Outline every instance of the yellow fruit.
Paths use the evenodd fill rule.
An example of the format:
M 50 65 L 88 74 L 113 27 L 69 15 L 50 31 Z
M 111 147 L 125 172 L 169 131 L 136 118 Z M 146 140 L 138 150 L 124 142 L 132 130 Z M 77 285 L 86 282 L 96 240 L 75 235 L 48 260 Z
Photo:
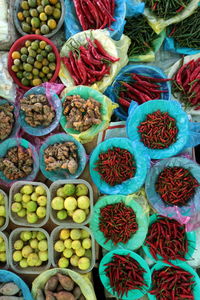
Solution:
M 18 51 L 14 51 L 12 54 L 12 59 L 20 59 L 21 56 L 19 52 Z
M 45 9 L 44 10 L 47 15 L 52 15 L 53 11 L 53 7 L 49 5 L 45 6 Z
M 48 27 L 52 30 L 56 28 L 57 27 L 57 23 L 56 22 L 54 19 L 49 19 L 47 23 Z
M 22 12 L 18 12 L 17 16 L 20 21 L 23 21 L 25 19 L 23 13 Z
M 59 236 L 61 240 L 65 240 L 69 238 L 70 234 L 70 230 L 68 229 L 63 229 L 60 231 L 60 235 Z
M 40 29 L 36 29 L 35 31 L 35 35 L 36 34 L 40 35 L 41 33 Z
M 39 17 L 41 21 L 46 21 L 47 19 L 47 15 L 43 12 L 41 13 L 40 13 Z
M 37 86 L 41 84 L 42 83 L 41 79 L 37 78 L 38 79 L 33 79 L 32 84 L 34 85 L 32 86 Z
M 57 4 L 58 2 L 58 0 L 50 0 L 48 1 L 52 4 Z

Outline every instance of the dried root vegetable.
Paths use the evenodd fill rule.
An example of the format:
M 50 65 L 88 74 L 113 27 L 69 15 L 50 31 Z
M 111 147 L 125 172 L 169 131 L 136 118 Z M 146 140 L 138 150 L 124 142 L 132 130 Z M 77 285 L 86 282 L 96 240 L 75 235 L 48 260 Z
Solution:
M 41 126 L 48 127 L 52 122 L 55 117 L 55 111 L 53 107 L 50 104 L 46 96 L 42 94 L 33 94 L 28 96 L 21 99 L 20 100 L 20 107 L 23 112 L 24 110 L 25 116 L 25 120 L 30 126 L 34 127 Z
M 48 146 L 45 150 L 44 153 L 44 159 L 46 166 L 46 170 L 49 171 L 53 171 L 57 169 L 66 169 L 68 170 L 70 174 L 74 174 L 77 170 L 78 166 L 78 162 L 77 147 L 74 142 L 66 142 L 64 143 L 57 143 L 53 145 Z
M 2 282 L 4 283 L 0 283 L 0 299 L 4 300 L 8 299 L 6 300 L 23 300 L 22 293 L 19 287 L 13 282 Z
M 88 130 L 91 126 L 99 124 L 102 122 L 101 115 L 100 108 L 101 110 L 101 104 L 93 98 L 89 98 L 86 100 L 80 97 L 80 95 L 74 95 L 72 96 L 67 96 L 63 104 L 64 111 L 63 112 L 66 117 L 67 121 L 69 122 L 69 126 L 81 132 Z
M 6 157 L 0 158 L 0 171 L 2 171 L 5 177 L 11 180 L 14 180 L 23 178 L 27 176 L 32 172 L 33 168 L 33 161 L 32 154 L 30 149 L 25 149 L 24 147 L 20 146 L 16 146 L 11 148 L 7 151 Z
M 1 141 L 5 139 L 11 134 L 14 123 L 14 115 L 13 113 L 14 107 L 8 103 L 1 104 L 0 102 L 0 141 Z

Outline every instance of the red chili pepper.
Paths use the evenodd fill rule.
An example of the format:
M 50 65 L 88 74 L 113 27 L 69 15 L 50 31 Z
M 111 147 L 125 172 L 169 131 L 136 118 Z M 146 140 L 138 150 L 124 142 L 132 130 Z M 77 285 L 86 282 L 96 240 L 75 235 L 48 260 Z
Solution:
M 75 8 L 78 19 L 83 29 L 83 30 L 87 30 L 88 29 L 86 24 L 85 21 L 84 16 L 82 12 L 80 1 L 81 0 L 73 0 L 73 1 Z
M 120 104 L 125 107 L 129 108 L 130 104 L 131 103 L 126 100 L 120 97 L 119 99 L 118 97 L 118 100 L 119 104 Z
M 110 61 L 114 63 L 115 62 L 119 61 L 120 59 L 121 58 L 116 58 L 108 54 L 104 48 L 103 47 L 101 43 L 96 39 L 94 39 L 94 42 L 97 47 L 97 49 L 100 53 L 102 55 L 108 59 Z

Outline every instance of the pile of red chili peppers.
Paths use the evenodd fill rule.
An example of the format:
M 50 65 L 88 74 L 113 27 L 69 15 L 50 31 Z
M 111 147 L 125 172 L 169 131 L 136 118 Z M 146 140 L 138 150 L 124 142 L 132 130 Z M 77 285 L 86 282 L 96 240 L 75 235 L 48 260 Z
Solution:
M 146 271 L 141 267 L 137 261 L 128 255 L 120 255 L 114 254 L 112 259 L 110 263 L 104 265 L 108 267 L 105 270 L 106 274 L 110 281 L 110 285 L 115 293 L 116 291 L 120 298 L 121 297 L 129 291 L 134 289 L 138 289 L 142 290 L 145 286 L 147 286 L 144 281 L 143 275 Z
M 124 203 L 120 202 L 119 203 L 111 204 L 106 206 L 102 208 L 100 212 L 99 225 L 100 230 L 102 231 L 107 240 L 106 241 L 112 240 L 112 241 L 115 245 L 121 242 L 125 244 L 137 230 L 138 229 L 138 225 L 136 221 L 136 215 L 132 208 L 128 207 Z
M 176 120 L 170 116 L 167 112 L 162 112 L 159 110 L 149 114 L 148 113 L 146 120 L 142 122 L 141 123 L 138 127 L 138 132 L 139 132 L 141 136 L 141 140 L 144 144 L 147 147 L 151 149 L 162 149 L 167 148 L 172 144 L 176 142 L 176 138 L 177 136 L 178 130 L 176 126 Z
M 69 72 L 74 81 L 75 85 L 90 85 L 97 81 L 100 81 L 106 74 L 109 75 L 110 73 L 110 64 L 118 61 L 121 58 L 116 58 L 109 55 L 105 50 L 100 42 L 96 39 L 92 40 L 87 37 L 87 45 L 80 45 L 76 48 L 70 51 L 68 57 L 62 57 L 61 59 L 64 64 Z
M 192 107 L 196 110 L 200 109 L 200 104 L 199 106 L 200 100 L 200 58 L 196 59 L 198 60 L 191 60 L 191 61 L 187 63 L 182 65 L 182 67 L 178 70 L 174 76 L 174 90 L 175 94 L 176 92 L 180 93 L 180 100 L 185 103 L 186 108 L 187 107 Z
M 189 200 L 194 196 L 195 190 L 199 185 L 199 183 L 198 182 L 188 170 L 181 167 L 166 167 L 159 175 L 156 184 L 156 191 L 160 196 L 165 203 L 169 205 L 183 206 L 187 204 Z
M 188 242 L 186 237 L 185 226 L 181 224 L 175 220 L 162 216 L 157 216 L 157 220 L 151 225 L 150 225 L 145 243 L 149 248 L 151 254 L 155 260 L 158 260 L 158 255 L 159 255 L 166 260 L 176 260 L 174 259 L 184 260 L 185 255 L 188 251 Z
M 125 181 L 133 177 L 134 177 L 136 168 L 135 166 L 135 162 L 134 158 L 130 152 L 128 150 L 117 147 L 113 147 L 112 149 L 109 149 L 105 152 L 100 153 L 98 161 L 96 162 L 96 166 L 95 170 L 98 171 L 102 179 L 103 180 L 110 185 L 113 186 L 120 184 Z
M 124 108 L 128 108 L 130 105 L 131 101 L 135 101 L 139 104 L 141 104 L 151 100 L 157 99 L 161 99 L 161 94 L 169 91 L 166 89 L 162 89 L 160 84 L 167 81 L 169 81 L 172 79 L 167 79 L 161 78 L 151 77 L 134 73 L 130 73 L 132 74 L 125 74 L 130 76 L 132 80 L 124 81 L 120 81 L 119 83 L 120 85 L 118 89 L 118 101 L 120 105 Z
M 73 0 L 73 1 L 78 19 L 83 29 L 83 30 L 94 29 L 103 29 L 107 27 L 110 27 L 112 22 L 116 21 L 113 16 L 114 16 L 115 4 L 115 0 Z
M 195 282 L 193 280 L 194 276 L 190 273 L 186 271 L 185 270 L 175 266 L 167 267 L 167 266 L 160 270 L 158 270 L 153 272 L 152 279 L 152 289 L 149 293 L 156 296 L 156 299 L 160 300 L 169 299 L 174 300 L 185 299 L 194 299 L 193 292 L 193 287 Z

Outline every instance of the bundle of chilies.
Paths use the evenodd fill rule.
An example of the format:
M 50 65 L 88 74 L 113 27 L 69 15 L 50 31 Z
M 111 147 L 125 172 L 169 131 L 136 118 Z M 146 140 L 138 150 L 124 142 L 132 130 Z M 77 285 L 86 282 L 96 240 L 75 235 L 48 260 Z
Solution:
M 105 75 L 109 75 L 110 73 L 111 64 L 117 62 L 121 58 L 116 58 L 111 56 L 103 47 L 101 43 L 96 39 L 92 40 L 89 38 L 87 38 L 87 43 L 84 45 L 80 45 L 75 47 L 73 44 L 72 49 L 68 54 L 68 57 L 62 57 L 61 59 L 74 81 L 74 85 L 90 85 L 97 81 L 100 81 Z
M 179 222 L 173 219 L 170 219 L 166 217 L 158 215 L 157 220 L 150 225 L 145 242 L 145 244 L 149 249 L 152 256 L 155 260 L 162 259 L 167 260 L 165 261 L 178 259 L 181 260 L 185 260 L 185 256 L 188 251 L 188 241 L 186 235 L 185 226 L 180 224 Z
M 172 79 L 163 78 L 159 78 L 147 76 L 132 72 L 134 73 L 128 73 L 124 75 L 129 77 L 130 78 L 126 81 L 119 81 L 117 90 L 118 92 L 118 101 L 121 106 L 126 109 L 130 106 L 131 102 L 131 101 L 135 101 L 139 104 L 145 103 L 145 102 L 156 99 L 160 99 L 162 98 L 161 94 L 163 93 L 167 93 L 168 91 L 167 89 L 163 89 L 161 85 L 163 83 L 171 80 Z
M 187 204 L 191 199 L 194 196 L 196 188 L 200 186 L 200 185 L 196 178 L 191 174 L 189 170 L 182 167 L 174 166 L 176 167 L 168 167 L 164 168 L 162 172 L 159 175 L 156 184 L 156 191 L 160 196 L 165 204 L 172 206 L 175 205 L 180 207 L 183 206 L 187 205 Z
M 173 80 L 174 78 L 173 84 L 174 82 L 174 92 L 176 93 L 180 93 L 180 101 L 184 102 L 186 107 L 192 107 L 196 110 L 200 109 L 200 57 L 196 60 L 193 59 L 187 63 L 183 64 L 181 68 L 179 68 L 177 72 L 175 74 Z
M 94 29 L 103 29 L 107 27 L 111 30 L 112 30 L 110 27 L 112 22 L 114 22 L 117 20 L 112 16 L 114 16 L 115 4 L 115 0 L 73 0 L 74 5 L 77 17 L 83 30 Z
M 187 300 L 191 299 L 195 299 L 193 294 L 193 290 L 195 282 L 194 279 L 194 275 L 193 275 L 187 271 L 179 267 L 171 265 L 172 266 L 167 266 L 153 272 L 152 277 L 152 290 L 148 292 L 155 296 L 157 300 L 162 300 L 167 299 L 178 300 L 183 299 Z
M 122 202 L 118 202 L 120 203 L 111 204 L 104 206 L 106 207 L 101 208 L 99 220 L 99 228 L 103 233 L 106 239 L 107 239 L 105 243 L 106 243 L 111 240 L 115 245 L 121 242 L 122 243 L 126 244 L 129 240 L 133 234 L 135 234 L 138 229 L 138 225 L 136 219 L 136 215 L 132 208 L 127 206 Z
M 130 254 L 126 255 L 122 255 L 114 254 L 111 261 L 104 266 L 108 267 L 105 269 L 106 275 L 109 279 L 111 288 L 112 288 L 114 292 L 118 292 L 117 293 L 120 298 L 124 295 L 126 295 L 129 291 L 134 289 L 139 290 L 143 290 L 147 286 L 144 279 L 144 273 L 146 272 L 140 265 L 137 261 L 130 256 Z

